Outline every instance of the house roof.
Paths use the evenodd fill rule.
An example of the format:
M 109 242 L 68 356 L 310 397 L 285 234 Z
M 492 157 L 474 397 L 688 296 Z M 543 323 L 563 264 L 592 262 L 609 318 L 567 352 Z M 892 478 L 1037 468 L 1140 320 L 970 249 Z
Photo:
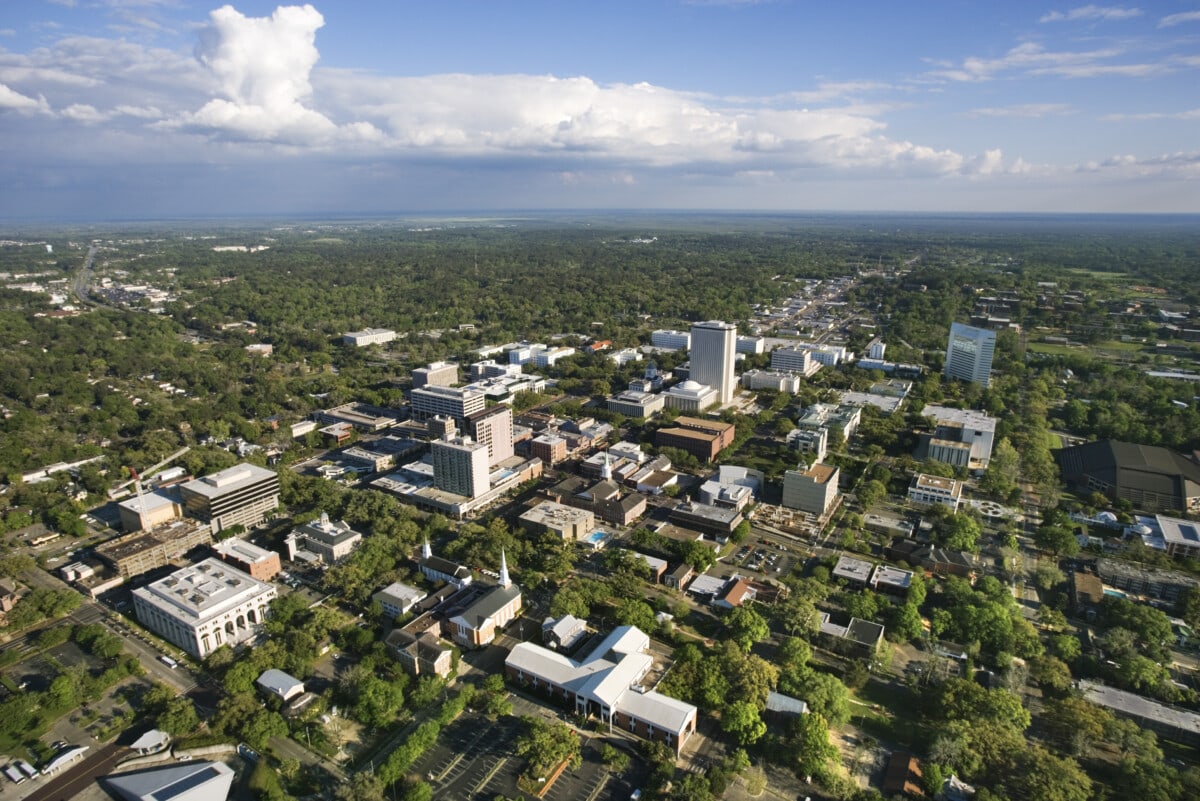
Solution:
M 255 681 L 260 687 L 286 701 L 294 695 L 301 694 L 304 690 L 303 682 L 278 669 L 268 669 Z
M 806 714 L 808 710 L 806 702 L 781 693 L 773 691 L 769 691 L 766 704 L 766 711 L 794 715 Z

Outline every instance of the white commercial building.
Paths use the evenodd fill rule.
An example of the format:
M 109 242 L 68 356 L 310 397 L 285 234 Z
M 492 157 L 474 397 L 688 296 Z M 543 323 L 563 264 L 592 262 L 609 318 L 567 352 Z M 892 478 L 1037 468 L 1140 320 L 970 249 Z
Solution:
M 256 636 L 268 613 L 268 605 L 276 596 L 276 589 L 271 585 L 257 580 L 215 558 L 208 558 L 195 565 L 176 571 L 169 576 L 132 592 L 137 619 L 148 628 L 195 657 L 202 659 L 222 645 L 235 645 Z
M 689 333 L 683 331 L 660 329 L 652 332 L 651 337 L 651 344 L 655 347 L 673 350 L 685 350 L 690 348 L 691 342 L 691 338 Z
M 993 448 L 997 420 L 981 411 L 959 409 L 930 404 L 922 408 L 922 416 L 935 418 L 937 427 L 928 444 L 928 458 L 971 469 L 985 469 L 988 465 Z
M 767 389 L 791 394 L 799 391 L 803 383 L 803 376 L 796 372 L 777 370 L 763 370 L 753 369 L 743 373 L 741 377 L 742 385 L 746 388 L 752 390 L 762 390 Z
M 413 388 L 428 386 L 453 386 L 458 383 L 458 364 L 441 361 L 431 363 L 426 367 L 414 369 L 412 373 Z
M 805 377 L 809 377 L 819 370 L 821 366 L 814 358 L 810 350 L 798 347 L 777 348 L 771 352 L 771 369 L 798 373 Z
M 766 344 L 765 338 L 757 336 L 737 336 L 735 348 L 737 353 L 753 355 L 764 353 Z
M 468 415 L 484 410 L 486 403 L 484 393 L 466 388 L 431 385 L 412 389 L 410 400 L 413 420 L 424 421 L 436 416 L 452 417 L 461 428 L 465 420 Z
M 646 688 L 640 683 L 655 662 L 649 651 L 650 641 L 646 634 L 633 626 L 621 626 L 616 629 L 580 661 L 570 659 L 552 650 L 525 642 L 514 647 L 505 661 L 506 673 L 510 680 L 546 691 L 553 697 L 573 702 L 577 713 L 584 716 L 596 715 L 611 728 L 620 728 L 643 738 L 665 742 L 677 755 L 696 729 L 697 707 Z
M 481 495 L 489 489 L 489 457 L 487 445 L 464 436 L 432 443 L 431 452 L 435 485 L 442 490 L 471 498 Z
M 608 410 L 621 414 L 626 417 L 643 418 L 649 418 L 662 411 L 666 402 L 666 398 L 660 394 L 628 390 L 611 397 L 607 400 Z
M 707 321 L 693 324 L 691 328 L 690 369 L 689 379 L 714 388 L 717 392 L 719 402 L 725 404 L 732 401 L 736 387 L 735 362 L 737 329 L 735 325 L 719 321 Z
M 295 528 L 285 539 L 289 560 L 295 561 L 299 555 L 305 562 L 315 557 L 328 566 L 337 564 L 349 556 L 362 540 L 363 535 L 343 521 L 332 521 L 326 513 L 322 512 L 320 518 Z M 304 553 L 313 555 L 304 560 Z
M 944 371 L 946 377 L 956 378 L 988 387 L 996 339 L 995 331 L 977 328 L 959 323 L 952 323 L 948 340 Z
M 350 332 L 343 335 L 343 343 L 359 347 L 375 344 L 382 344 L 393 341 L 396 337 L 396 331 L 389 329 L 368 328 L 360 331 Z
M 913 480 L 908 492 L 908 499 L 915 503 L 930 505 L 939 504 L 946 506 L 957 512 L 963 489 L 961 482 L 955 479 L 925 474 L 918 474 Z

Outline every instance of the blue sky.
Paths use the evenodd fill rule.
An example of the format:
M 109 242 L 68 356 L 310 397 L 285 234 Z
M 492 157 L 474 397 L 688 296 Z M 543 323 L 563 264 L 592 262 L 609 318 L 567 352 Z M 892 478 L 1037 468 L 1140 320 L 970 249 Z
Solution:
M 802 0 L 656 0 L 591 2 L 524 0 L 330 0 L 286 7 L 257 1 L 225 5 L 177 0 L 5 0 L 0 8 L 0 220 L 608 208 L 902 211 L 1200 212 L 1200 0 L 1111 5 L 932 0 L 833 4 Z

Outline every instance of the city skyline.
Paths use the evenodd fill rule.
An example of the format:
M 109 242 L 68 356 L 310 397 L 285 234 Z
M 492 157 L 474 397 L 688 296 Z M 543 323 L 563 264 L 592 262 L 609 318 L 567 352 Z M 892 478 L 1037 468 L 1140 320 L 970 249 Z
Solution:
M 1192 88 L 1200 62 L 1200 6 L 1168 1 L 1114 5 L 1027 3 L 986 5 L 937 0 L 912 8 L 884 2 L 858 3 L 852 12 L 782 0 L 665 0 L 592 6 L 535 1 L 516 4 L 318 2 L 308 5 L 141 0 L 49 0 L 11 5 L 0 19 L 0 124 L 7 146 L 0 168 L 6 188 L 0 220 L 91 219 L 522 209 L 655 209 L 1040 212 L 1200 212 L 1200 105 Z

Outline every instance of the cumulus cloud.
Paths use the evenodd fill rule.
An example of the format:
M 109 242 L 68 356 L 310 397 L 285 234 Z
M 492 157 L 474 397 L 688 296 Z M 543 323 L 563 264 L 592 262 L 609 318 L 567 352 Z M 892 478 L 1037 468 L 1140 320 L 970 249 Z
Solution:
M 1195 11 L 1183 12 L 1169 15 L 1162 18 L 1158 24 L 1158 28 L 1172 27 L 1181 24 L 1195 22 L 1200 22 L 1200 10 Z
M 1093 5 L 1088 5 L 1071 9 L 1065 12 L 1057 11 L 1050 12 L 1041 17 L 1039 21 L 1043 23 L 1064 21 L 1097 20 L 1108 21 L 1128 19 L 1140 16 L 1144 12 L 1139 8 L 1104 7 Z
M 0 83 L 0 109 L 9 109 L 24 112 L 34 112 L 49 113 L 49 106 L 44 97 L 33 98 L 19 93 L 3 83 Z
M 340 130 L 328 117 L 304 104 L 312 94 L 310 75 L 319 57 L 315 42 L 316 31 L 325 24 L 322 15 L 311 5 L 278 7 L 270 17 L 250 19 L 228 5 L 210 12 L 210 24 L 201 31 L 196 57 L 215 79 L 217 92 L 224 97 L 214 98 L 194 113 L 184 115 L 174 123 L 192 129 L 234 138 L 295 144 L 315 144 L 332 141 L 342 134 L 361 136 L 368 133 L 361 125 Z

